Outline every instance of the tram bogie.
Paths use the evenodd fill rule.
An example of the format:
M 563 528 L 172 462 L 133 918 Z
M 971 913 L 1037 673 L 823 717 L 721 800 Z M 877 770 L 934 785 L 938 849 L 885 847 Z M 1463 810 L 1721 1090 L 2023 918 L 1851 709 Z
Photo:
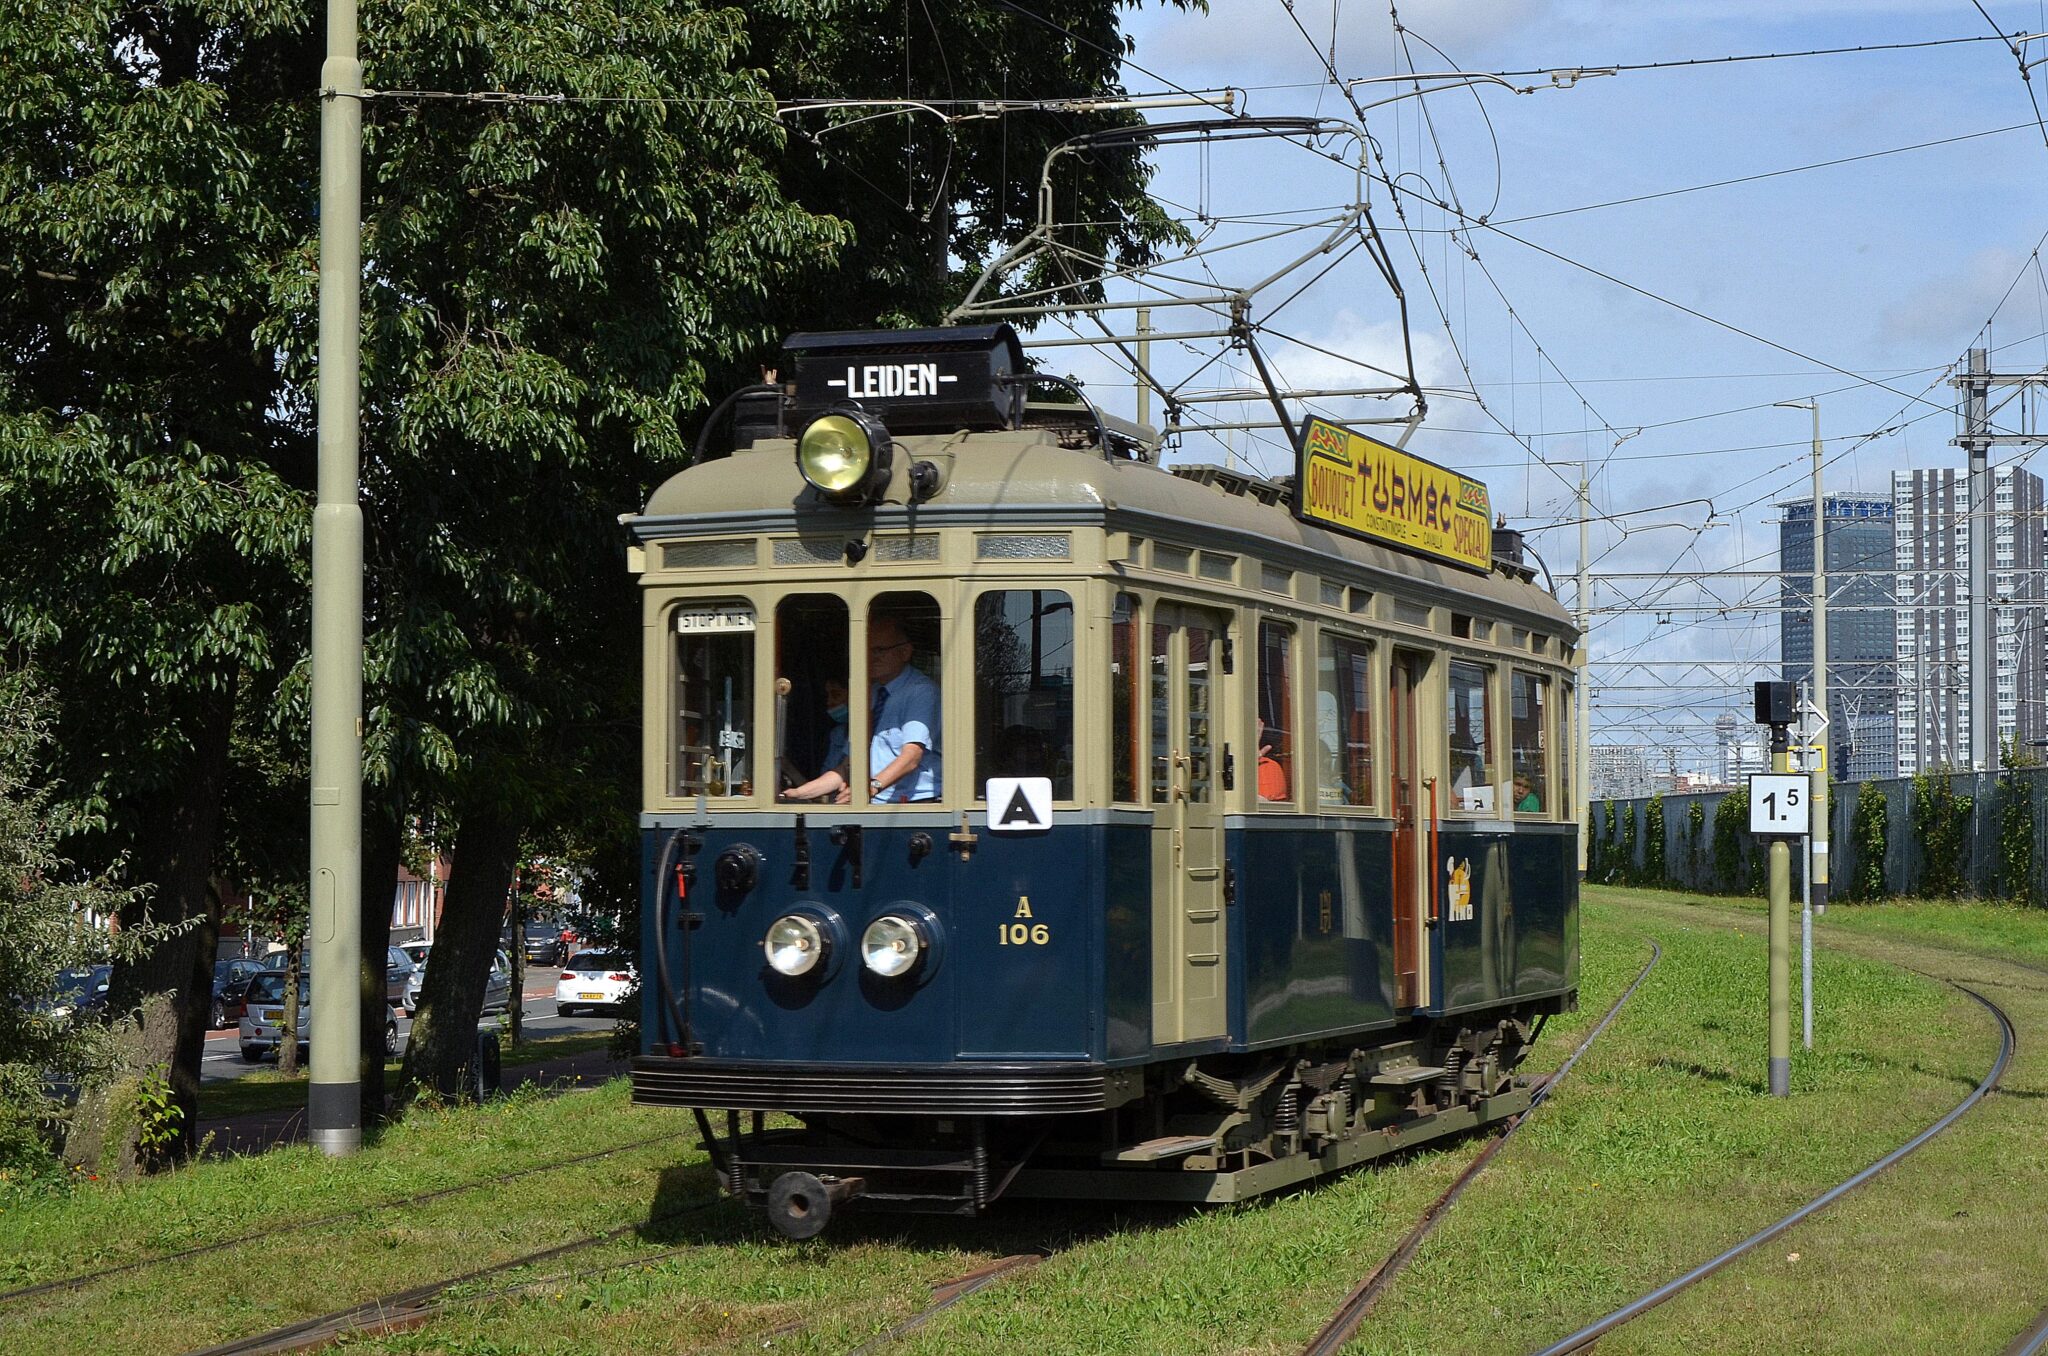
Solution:
M 806 1237 L 847 1206 L 978 1213 L 1006 1195 L 1231 1201 L 1511 1114 L 1529 1100 L 1515 1074 L 1545 1016 L 1573 1006 L 1577 980 L 1576 828 L 1565 760 L 1577 639 L 1565 614 L 1515 558 L 1458 567 L 1330 529 L 1299 512 L 1291 487 L 1212 468 L 1165 470 L 1145 459 L 1146 434 L 1077 405 L 1034 404 L 1014 335 L 991 328 L 795 338 L 750 447 L 678 474 L 629 522 L 643 585 L 646 646 L 644 1052 L 633 1066 L 635 1100 L 693 1109 L 731 1192 L 763 1207 L 783 1232 Z

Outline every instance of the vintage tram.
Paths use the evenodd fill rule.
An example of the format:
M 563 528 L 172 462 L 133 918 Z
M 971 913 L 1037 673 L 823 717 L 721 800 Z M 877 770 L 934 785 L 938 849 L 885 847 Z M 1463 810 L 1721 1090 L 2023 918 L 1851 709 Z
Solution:
M 1353 437 L 1389 460 L 1350 467 L 1355 491 L 1406 512 L 1424 549 L 1379 543 L 1316 521 L 1288 482 L 1152 461 L 1149 432 L 1077 403 L 1045 403 L 1009 326 L 791 337 L 776 381 L 737 399 L 735 452 L 676 474 L 626 524 L 645 602 L 643 1051 L 631 1068 L 636 1102 L 692 1109 L 725 1184 L 792 1237 L 809 1237 L 845 1205 L 977 1213 L 1005 1195 L 1227 1202 L 1515 1113 L 1530 1095 L 1513 1073 L 1545 1018 L 1576 1003 L 1577 845 L 1568 755 L 1577 634 L 1476 496 L 1482 542 L 1462 563 L 1429 555 L 1427 526 L 1473 510 L 1472 482 Z M 1345 431 L 1315 424 L 1301 442 L 1324 498 L 1343 495 Z

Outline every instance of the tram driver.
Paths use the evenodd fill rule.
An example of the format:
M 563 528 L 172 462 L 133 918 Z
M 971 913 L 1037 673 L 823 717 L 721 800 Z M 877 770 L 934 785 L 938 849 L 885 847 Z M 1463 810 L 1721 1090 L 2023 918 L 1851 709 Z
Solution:
M 850 760 L 848 740 L 848 711 L 849 693 L 846 681 L 836 677 L 826 679 L 823 685 L 826 703 L 825 713 L 830 726 L 826 741 L 826 751 L 823 769 L 818 776 L 782 792 L 781 799 L 787 801 L 808 801 L 829 799 L 836 803 L 847 803 L 850 799 Z
M 882 614 L 872 618 L 868 631 L 868 666 L 871 707 L 869 766 L 871 770 L 869 797 L 878 804 L 936 800 L 941 794 L 941 757 L 937 745 L 940 726 L 940 696 L 937 684 L 911 663 L 916 650 L 899 619 Z

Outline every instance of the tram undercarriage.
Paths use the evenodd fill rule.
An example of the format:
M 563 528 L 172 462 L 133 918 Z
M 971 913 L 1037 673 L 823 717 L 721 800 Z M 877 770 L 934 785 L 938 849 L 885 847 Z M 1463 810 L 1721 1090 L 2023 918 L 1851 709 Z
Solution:
M 726 1191 L 764 1209 L 775 1229 L 792 1238 L 814 1237 L 844 1207 L 977 1216 L 1002 1197 L 1221 1203 L 1255 1196 L 1514 1115 L 1531 1104 L 1531 1085 L 1514 1075 L 1547 1014 L 1521 1009 L 1481 1027 L 1435 1023 L 1402 1040 L 1361 1048 L 1347 1041 L 1161 1063 L 1130 1071 L 1096 1071 L 1103 1110 L 1064 1114 L 995 1109 L 997 1100 L 1040 1101 L 1084 1095 L 1082 1080 L 1032 1075 L 1027 1065 L 967 1071 L 953 1098 L 960 1115 L 896 1114 L 870 1109 L 886 1096 L 887 1071 L 873 1071 L 865 1097 L 840 1072 L 838 1110 L 794 1112 L 799 1126 L 769 1126 L 769 1107 L 722 1109 L 722 1127 L 691 1090 L 722 1082 L 734 1102 L 747 1079 L 739 1069 L 706 1069 L 708 1083 L 693 1076 L 707 1061 L 649 1059 L 635 1066 L 638 1099 L 693 1105 Z M 914 1095 L 928 1105 L 946 1103 L 924 1079 Z M 1006 1071 L 1019 1086 L 1004 1090 Z

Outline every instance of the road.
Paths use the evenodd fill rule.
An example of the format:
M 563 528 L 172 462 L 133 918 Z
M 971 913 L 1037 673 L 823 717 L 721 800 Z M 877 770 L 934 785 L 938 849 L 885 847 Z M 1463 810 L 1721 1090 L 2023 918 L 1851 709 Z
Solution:
M 523 1029 L 528 1038 L 574 1031 L 606 1030 L 615 1019 L 611 1016 L 562 1018 L 556 1011 L 553 984 L 537 988 L 529 986 L 524 1007 Z M 274 1059 L 251 1064 L 240 1057 L 239 1030 L 238 1026 L 208 1032 L 201 1070 L 202 1083 L 235 1078 L 256 1070 L 275 1067 Z M 409 1015 L 399 1017 L 400 1050 L 409 1036 L 411 1021 Z M 480 1029 L 498 1030 L 498 1017 L 492 1016 L 480 1023 Z

